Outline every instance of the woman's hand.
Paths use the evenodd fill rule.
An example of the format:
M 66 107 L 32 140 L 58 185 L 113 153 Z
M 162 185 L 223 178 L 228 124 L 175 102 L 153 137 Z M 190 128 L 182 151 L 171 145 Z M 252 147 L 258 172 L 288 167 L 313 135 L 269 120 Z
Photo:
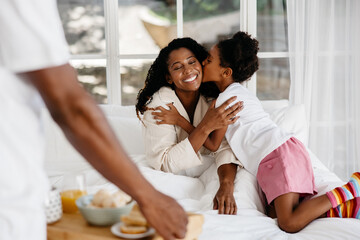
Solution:
M 232 102 L 236 100 L 236 97 L 231 97 L 220 106 L 217 108 L 215 108 L 215 104 L 216 100 L 213 100 L 209 108 L 202 121 L 203 124 L 212 132 L 212 131 L 226 127 L 231 124 L 235 123 L 238 119 L 237 113 L 239 113 L 243 108 L 243 102 L 241 101 L 234 104 L 230 107 L 227 106 Z
M 237 207 L 235 199 L 233 195 L 233 190 L 234 188 L 233 183 L 222 183 L 219 188 L 214 198 L 213 203 L 213 208 L 214 210 L 218 209 L 218 213 L 221 214 L 225 214 L 236 215 L 237 213 Z
M 213 206 L 213 210 L 218 209 L 218 213 L 221 214 L 230 214 L 235 215 L 237 212 L 237 207 L 236 202 L 233 195 L 234 187 L 234 183 L 237 171 L 237 165 L 232 163 L 228 163 L 230 164 L 224 164 L 219 167 L 217 172 L 218 172 L 219 179 L 220 185 L 219 189 L 216 194 L 213 201 L 214 205 Z
M 161 106 L 159 106 L 153 109 L 155 110 L 152 114 L 157 121 L 157 124 L 164 124 L 175 125 L 179 125 L 179 122 L 182 117 L 177 110 L 175 106 L 171 103 L 165 105 L 169 107 L 169 110 L 168 110 Z

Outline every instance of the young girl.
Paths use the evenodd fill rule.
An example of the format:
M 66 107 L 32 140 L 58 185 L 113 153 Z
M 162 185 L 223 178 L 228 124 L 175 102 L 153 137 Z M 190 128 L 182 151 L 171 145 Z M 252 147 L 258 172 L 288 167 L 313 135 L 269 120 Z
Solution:
M 258 98 L 240 84 L 249 79 L 258 68 L 258 41 L 244 32 L 238 32 L 232 38 L 221 41 L 210 49 L 210 55 L 203 63 L 204 74 L 203 82 L 215 82 L 221 93 L 217 99 L 216 106 L 220 105 L 230 97 L 236 96 L 237 100 L 244 101 L 244 109 L 239 115 L 239 120 L 226 128 L 213 132 L 207 140 L 216 146 L 224 134 L 229 144 L 236 156 L 243 164 L 246 169 L 256 176 L 260 187 L 265 194 L 268 204 L 274 207 L 280 228 L 287 232 L 296 232 L 302 229 L 313 220 L 319 217 L 342 217 L 359 218 L 360 194 L 359 182 L 360 178 L 359 172 L 353 174 L 349 182 L 342 187 L 337 188 L 324 195 L 310 199 L 316 192 L 311 162 L 308 152 L 302 143 L 294 137 L 277 126 L 263 109 Z M 162 115 L 163 123 L 168 123 L 167 114 L 173 117 L 176 110 L 170 109 Z M 185 129 L 189 128 L 190 123 L 180 125 Z

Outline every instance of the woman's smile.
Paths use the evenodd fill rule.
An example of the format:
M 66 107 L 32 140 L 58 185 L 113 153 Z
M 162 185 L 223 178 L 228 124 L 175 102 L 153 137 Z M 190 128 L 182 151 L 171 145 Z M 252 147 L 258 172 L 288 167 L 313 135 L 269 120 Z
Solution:
M 198 74 L 194 75 L 193 75 L 188 78 L 184 80 L 182 80 L 186 83 L 191 83 L 195 81 L 198 77 Z

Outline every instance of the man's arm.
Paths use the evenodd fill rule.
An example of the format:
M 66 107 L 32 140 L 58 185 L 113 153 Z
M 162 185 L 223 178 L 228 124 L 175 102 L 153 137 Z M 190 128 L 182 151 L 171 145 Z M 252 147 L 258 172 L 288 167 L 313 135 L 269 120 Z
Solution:
M 70 142 L 84 157 L 87 161 L 105 177 L 131 196 L 137 201 L 142 211 L 149 222 L 165 239 L 183 238 L 185 235 L 187 220 L 186 213 L 176 201 L 156 191 L 146 180 L 141 174 L 135 165 L 128 157 L 115 136 L 102 112 L 95 103 L 93 99 L 86 93 L 77 81 L 77 77 L 74 70 L 70 65 L 66 64 L 61 66 L 20 74 L 27 80 L 37 88 L 43 99 L 53 118 L 63 131 L 65 135 Z

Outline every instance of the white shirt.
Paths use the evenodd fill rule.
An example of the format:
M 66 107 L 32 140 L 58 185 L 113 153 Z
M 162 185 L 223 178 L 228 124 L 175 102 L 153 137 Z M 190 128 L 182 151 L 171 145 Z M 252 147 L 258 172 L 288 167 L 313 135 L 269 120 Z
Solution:
M 0 10 L 0 153 L 0 239 L 9 240 L 29 239 L 34 240 L 46 240 L 46 223 L 44 211 L 44 201 L 48 188 L 48 181 L 43 166 L 44 145 L 43 136 L 40 120 L 40 109 L 43 104 L 36 90 L 25 82 L 17 77 L 16 73 L 25 72 L 65 64 L 69 58 L 66 43 L 57 11 L 56 2 L 48 0 L 2 0 Z
M 233 83 L 226 88 L 225 91 L 220 94 L 216 102 L 216 107 L 218 107 L 231 97 L 236 95 L 238 101 L 243 101 L 244 107 L 242 111 L 238 113 L 239 119 L 234 124 L 229 125 L 225 135 L 228 142 L 235 155 L 243 164 L 245 169 L 256 176 L 258 167 L 262 159 L 289 139 L 292 135 L 286 132 L 279 127 L 270 119 L 269 114 L 265 112 L 258 98 L 239 83 Z
M 213 153 L 203 147 L 196 153 L 188 139 L 188 133 L 178 126 L 164 124 L 158 125 L 152 114 L 153 110 L 146 110 L 143 119 L 145 127 L 143 129 L 145 144 L 145 151 L 147 160 L 151 167 L 155 169 L 187 176 L 197 177 L 215 161 L 217 168 L 223 164 L 232 163 L 242 166 L 240 162 L 235 157 L 233 153 L 225 139 L 222 142 L 218 150 Z M 154 94 L 152 100 L 146 107 L 153 108 L 160 106 L 167 108 L 166 104 L 173 103 L 181 115 L 189 121 L 189 116 L 173 90 L 168 87 L 162 87 L 159 91 Z M 195 127 L 200 123 L 208 108 L 210 103 L 201 95 L 196 107 L 194 115 L 193 124 Z

